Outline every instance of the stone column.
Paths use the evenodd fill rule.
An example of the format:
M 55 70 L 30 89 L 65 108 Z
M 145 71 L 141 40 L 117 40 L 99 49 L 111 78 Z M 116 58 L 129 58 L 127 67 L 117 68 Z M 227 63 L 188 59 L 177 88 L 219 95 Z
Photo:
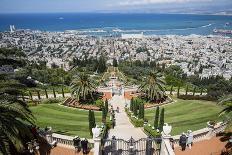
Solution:
M 162 138 L 161 146 L 160 155 L 175 155 L 174 150 L 173 151 L 172 146 L 170 142 L 171 135 L 170 135 L 172 128 L 172 126 L 169 126 L 166 122 L 163 127 Z
M 170 141 L 171 136 L 170 135 L 166 135 L 162 134 L 162 139 L 161 148 L 160 155 L 175 155 L 174 150 L 172 148 Z
M 101 139 L 99 138 L 94 138 L 94 155 L 101 155 L 101 150 L 100 149 L 101 143 Z
M 101 150 L 100 149 L 101 143 L 101 139 L 100 135 L 101 133 L 101 129 L 97 126 L 94 128 L 92 128 L 93 137 L 94 143 L 94 155 L 101 155 Z

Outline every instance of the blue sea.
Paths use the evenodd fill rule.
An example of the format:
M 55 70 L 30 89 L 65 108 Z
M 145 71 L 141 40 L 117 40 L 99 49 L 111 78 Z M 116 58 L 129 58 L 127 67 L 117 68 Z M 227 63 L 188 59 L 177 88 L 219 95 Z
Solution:
M 140 33 L 142 32 L 146 35 L 167 35 L 171 34 L 180 35 L 188 35 L 192 34 L 207 35 L 213 34 L 213 29 L 232 29 L 232 16 L 201 15 L 179 14 L 115 14 L 93 13 L 62 13 L 38 14 L 32 13 L 34 14 L 0 14 L 0 31 L 9 31 L 9 25 L 14 25 L 18 29 L 26 29 L 48 31 L 54 31 L 77 30 L 81 34 L 111 36 L 118 35 L 122 33 Z

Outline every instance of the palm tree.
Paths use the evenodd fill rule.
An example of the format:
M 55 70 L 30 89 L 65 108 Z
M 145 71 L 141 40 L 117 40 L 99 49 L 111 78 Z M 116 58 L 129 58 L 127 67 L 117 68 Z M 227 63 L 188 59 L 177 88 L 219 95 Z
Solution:
M 15 72 L 1 72 L 0 75 L 0 154 L 10 154 L 18 152 L 22 149 L 25 141 L 25 137 L 30 137 L 30 133 L 28 125 L 34 124 L 33 116 L 27 105 L 20 96 L 23 94 L 24 86 L 18 82 L 15 78 Z M 21 62 L 22 53 L 14 49 L 0 49 L 0 57 L 1 61 L 0 66 L 7 65 L 11 65 L 14 69 L 18 67 L 23 65 L 23 62 Z
M 79 101 L 81 99 L 86 100 L 87 95 L 90 95 L 93 100 L 93 93 L 96 89 L 95 82 L 94 84 L 93 80 L 89 77 L 90 76 L 84 73 L 80 73 L 79 75 L 78 73 L 77 79 L 74 79 L 71 84 L 71 91 L 72 95 L 75 95 Z
M 227 115 L 230 119 L 227 121 L 231 122 L 231 120 L 230 116 L 232 113 L 232 94 L 228 94 L 230 95 L 227 95 L 223 97 L 222 98 L 219 102 L 218 104 L 219 104 L 224 106 L 224 108 L 220 113 L 220 115 L 223 114 Z
M 165 82 L 163 79 L 162 75 L 160 73 L 152 71 L 152 72 L 149 73 L 149 75 L 141 85 L 140 88 L 145 94 L 146 92 L 146 97 L 147 95 L 148 99 L 153 100 L 158 100 L 163 98 L 165 94 L 165 87 L 164 87 L 166 83 Z

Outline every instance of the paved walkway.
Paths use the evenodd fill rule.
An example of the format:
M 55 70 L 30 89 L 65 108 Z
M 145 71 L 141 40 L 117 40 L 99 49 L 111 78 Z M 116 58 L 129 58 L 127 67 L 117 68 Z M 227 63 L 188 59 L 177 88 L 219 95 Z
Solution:
M 191 150 L 187 146 L 185 151 L 181 151 L 181 148 L 179 147 L 175 148 L 175 154 L 178 155 L 220 155 L 222 150 L 226 150 L 225 149 L 226 142 L 221 142 L 220 139 L 222 137 L 213 137 L 213 138 L 199 142 L 194 143 Z
M 82 152 L 76 153 L 78 152 L 74 152 L 76 151 L 72 148 L 65 147 L 59 146 L 55 147 L 55 148 L 51 150 L 51 154 L 49 155 L 83 155 L 83 153 Z M 91 152 L 87 155 L 93 155 L 93 152 Z
M 115 136 L 116 138 L 120 138 L 125 140 L 129 140 L 132 136 L 135 140 L 137 140 L 141 138 L 145 138 L 148 136 L 140 129 L 142 128 L 135 128 L 132 124 L 127 116 L 127 115 L 124 109 L 126 101 L 127 102 L 129 101 L 122 96 L 118 96 L 116 95 L 108 102 L 113 106 L 114 110 L 118 107 L 119 107 L 120 111 L 119 113 L 115 112 L 116 125 L 114 129 L 110 129 L 109 134 L 109 138 L 112 138 L 112 136 Z

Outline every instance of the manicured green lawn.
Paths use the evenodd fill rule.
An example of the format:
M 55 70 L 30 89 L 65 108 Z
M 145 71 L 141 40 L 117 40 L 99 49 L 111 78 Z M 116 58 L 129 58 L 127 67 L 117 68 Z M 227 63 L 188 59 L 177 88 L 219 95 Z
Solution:
M 172 135 L 182 134 L 180 133 L 185 132 L 188 130 L 192 130 L 192 131 L 200 129 L 206 127 L 207 125 L 206 126 L 207 121 L 212 120 L 218 120 L 223 119 L 218 117 L 218 113 L 221 111 L 222 107 L 218 106 L 215 102 L 206 101 L 194 100 L 186 100 L 176 99 L 175 98 L 176 102 L 169 105 L 163 106 L 160 109 L 164 107 L 165 109 L 165 122 L 170 124 L 173 128 L 172 131 Z M 145 117 L 149 119 L 149 123 L 153 125 L 155 113 L 155 109 L 150 109 L 145 111 Z
M 36 123 L 38 126 L 43 128 L 47 126 L 51 126 L 52 127 L 54 132 L 67 135 L 79 136 L 81 137 L 92 138 L 89 134 L 88 119 L 88 111 L 69 108 L 61 106 L 57 104 L 39 104 L 41 105 L 30 107 L 30 108 L 36 118 Z M 96 124 L 101 125 L 101 112 L 95 112 L 95 114 Z

